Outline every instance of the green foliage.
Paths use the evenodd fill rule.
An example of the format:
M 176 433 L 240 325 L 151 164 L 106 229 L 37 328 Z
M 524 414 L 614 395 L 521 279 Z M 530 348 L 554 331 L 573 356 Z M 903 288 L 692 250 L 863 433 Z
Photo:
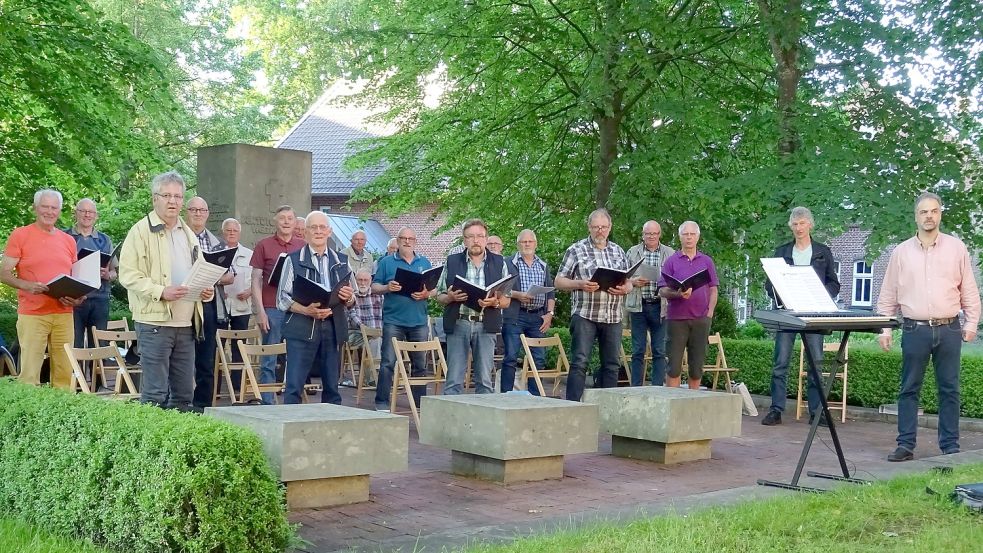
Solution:
M 0 547 L 0 551 L 5 552 L 15 551 L 19 553 L 108 553 L 107 551 L 84 542 L 64 539 L 50 534 L 38 528 L 32 527 L 17 521 L 4 518 L 0 518 Z
M 732 338 L 737 336 L 738 332 L 738 327 L 735 310 L 731 302 L 725 297 L 720 297 L 718 302 L 717 302 L 710 331 L 712 333 L 720 333 L 722 337 Z
M 188 551 L 203 552 L 283 552 L 291 536 L 281 488 L 266 461 L 258 439 L 246 430 L 209 418 L 132 403 L 124 403 L 47 388 L 36 388 L 3 378 L 0 387 L 0 493 L 0 511 L 61 536 L 88 540 L 114 550 L 132 552 Z

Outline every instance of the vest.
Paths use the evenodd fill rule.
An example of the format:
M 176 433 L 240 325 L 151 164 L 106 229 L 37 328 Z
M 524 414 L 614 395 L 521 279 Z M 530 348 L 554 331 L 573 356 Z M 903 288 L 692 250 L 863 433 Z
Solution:
M 347 310 L 343 303 L 332 308 L 333 313 L 331 317 L 319 321 L 302 313 L 288 312 L 283 324 L 282 337 L 289 339 L 295 339 L 309 341 L 313 339 L 317 324 L 322 332 L 333 331 L 336 343 L 338 348 L 347 341 L 348 333 Z M 309 257 L 309 249 L 306 245 L 299 250 L 288 255 L 288 259 L 292 264 L 295 275 L 300 275 L 316 282 L 321 282 L 320 273 Z M 347 272 L 347 257 L 329 249 L 325 252 L 328 256 L 329 274 L 329 282 L 332 290 L 348 282 L 338 283 L 339 274 L 335 267 L 340 265 L 344 267 L 342 273 Z
M 456 254 L 452 255 L 447 258 L 444 270 L 448 288 L 452 285 L 456 276 L 467 277 L 467 265 L 470 261 L 466 250 Z M 486 285 L 493 283 L 502 278 L 504 263 L 503 257 L 487 250 L 483 270 Z M 483 326 L 486 333 L 494 334 L 500 332 L 502 328 L 502 309 L 496 309 L 490 307 L 483 309 Z M 456 302 L 445 306 L 443 317 L 444 330 L 446 334 L 452 334 L 459 318 L 461 304 Z

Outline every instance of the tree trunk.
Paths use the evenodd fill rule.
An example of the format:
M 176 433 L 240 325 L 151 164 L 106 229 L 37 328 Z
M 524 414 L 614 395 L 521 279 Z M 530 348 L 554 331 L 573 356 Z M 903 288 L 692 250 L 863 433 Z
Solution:
M 802 25 L 802 15 L 801 0 L 757 0 L 762 20 L 766 28 L 772 52 L 776 62 L 776 77 L 778 89 L 777 102 L 779 137 L 777 148 L 780 159 L 786 158 L 797 151 L 801 145 L 801 140 L 796 123 L 797 114 L 796 103 L 797 90 L 802 74 L 799 64 L 799 59 Z
M 601 114 L 596 120 L 599 130 L 599 157 L 595 203 L 597 208 L 605 207 L 611 194 L 616 172 L 615 166 L 618 158 L 618 146 L 620 134 L 620 127 L 622 115 L 619 110 L 615 115 L 609 116 Z

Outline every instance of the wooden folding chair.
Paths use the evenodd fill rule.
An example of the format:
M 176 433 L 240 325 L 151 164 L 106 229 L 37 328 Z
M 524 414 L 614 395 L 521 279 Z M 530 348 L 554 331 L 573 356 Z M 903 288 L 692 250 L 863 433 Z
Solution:
M 215 358 L 215 371 L 213 381 L 213 392 L 212 405 L 215 405 L 218 399 L 228 397 L 233 404 L 241 402 L 236 399 L 232 371 L 240 370 L 240 390 L 244 390 L 245 376 L 242 370 L 244 364 L 233 362 L 232 350 L 238 339 L 250 344 L 256 344 L 261 342 L 261 335 L 259 327 L 243 330 L 235 330 L 217 329 L 216 334 L 217 344 Z M 227 389 L 227 393 L 221 393 L 221 383 L 223 379 Z
M 619 348 L 622 368 L 624 366 L 626 378 L 617 380 L 619 385 L 623 384 L 630 385 L 631 381 L 631 374 L 632 370 L 631 365 L 631 355 L 627 353 L 624 347 L 624 338 L 631 338 L 631 330 L 625 327 L 622 331 L 622 340 L 619 340 Z M 642 384 L 644 385 L 644 375 Z
M 844 351 L 844 362 L 835 379 L 842 381 L 841 401 L 833 401 L 827 400 L 828 406 L 831 411 L 837 409 L 841 411 L 841 422 L 846 422 L 848 363 L 849 354 L 848 349 Z M 805 365 L 804 344 L 800 349 L 800 358 L 796 413 L 796 420 L 800 419 L 807 403 L 803 401 L 804 380 L 809 379 L 807 369 Z M 838 355 L 840 343 L 823 343 L 823 354 L 831 352 Z M 820 373 L 826 386 L 825 380 L 829 377 L 829 371 L 824 371 Z
M 356 406 L 359 406 L 361 395 L 363 390 L 375 390 L 377 386 L 368 386 L 365 381 L 367 372 L 374 368 L 376 372 L 377 385 L 381 359 L 375 357 L 370 346 L 370 340 L 381 339 L 382 335 L 382 329 L 373 328 L 362 324 L 360 328 L 362 339 L 362 346 L 361 359 L 357 383 L 356 396 Z
M 101 365 L 106 359 L 113 359 L 117 365 L 118 370 L 113 391 L 111 395 L 115 397 L 125 396 L 130 397 L 138 397 L 139 393 L 131 378 L 125 362 L 116 346 L 112 345 L 90 348 L 75 348 L 66 343 L 64 347 L 72 367 L 72 374 L 70 382 L 70 390 L 78 388 L 85 394 L 93 394 L 97 392 L 91 388 L 86 380 L 81 363 L 86 361 L 91 362 L 95 366 Z M 122 385 L 126 385 L 127 393 L 121 393 Z
M 116 347 L 121 359 L 123 359 L 125 368 L 131 373 L 141 373 L 141 367 L 137 364 L 127 364 L 125 360 L 126 352 L 130 350 L 137 341 L 136 331 L 126 330 L 100 330 L 93 326 L 91 332 L 97 348 L 106 345 Z M 106 363 L 105 359 L 92 363 L 92 385 L 97 391 L 99 387 L 99 379 L 101 378 L 104 387 L 109 388 L 106 372 L 109 369 L 119 368 Z M 126 319 L 122 320 L 123 325 L 119 325 L 117 321 L 110 321 L 125 328 Z
M 522 368 L 521 382 L 528 382 L 530 373 L 535 380 L 540 396 L 546 396 L 542 382 L 542 378 L 552 378 L 554 383 L 551 395 L 556 395 L 561 380 L 568 375 L 570 368 L 569 362 L 559 337 L 555 336 L 544 338 L 528 338 L 524 334 L 519 336 L 525 353 Z M 535 347 L 550 348 L 557 347 L 557 361 L 555 367 L 539 369 L 535 366 L 531 348 Z
M 246 396 L 251 393 L 254 399 L 261 399 L 261 392 L 267 392 L 277 393 L 284 391 L 286 378 L 286 371 L 284 371 L 284 381 L 269 383 L 260 383 L 254 367 L 259 367 L 261 359 L 268 356 L 286 355 L 286 341 L 275 344 L 248 344 L 240 341 L 238 345 L 243 361 L 243 379 L 239 399 L 241 403 L 247 401 Z
M 4 346 L 0 350 L 0 377 L 6 376 L 8 375 L 14 377 L 18 376 L 19 372 L 12 355 Z
M 717 390 L 718 379 L 722 374 L 724 378 L 724 387 L 727 392 L 733 392 L 731 384 L 734 376 L 731 374 L 739 370 L 728 365 L 720 333 L 719 332 L 712 335 L 708 336 L 708 346 L 716 346 L 717 352 L 715 363 L 704 365 L 703 372 L 712 374 L 713 378 L 710 390 Z
M 359 348 L 353 346 L 347 342 L 342 345 L 341 352 L 341 369 L 339 372 L 339 384 L 343 382 L 347 371 L 349 380 L 352 384 L 356 384 L 359 380 L 356 376 L 356 370 L 359 366 L 358 355 Z
M 435 393 L 439 393 L 440 386 L 445 381 L 447 369 L 446 362 L 439 341 L 435 339 L 424 342 L 418 342 L 400 341 L 394 337 L 392 341 L 396 360 L 396 364 L 390 402 L 390 412 L 395 413 L 396 401 L 399 388 L 403 388 L 407 397 L 412 415 L 419 432 L 420 422 L 418 409 L 412 391 L 413 386 L 425 386 L 435 383 Z M 437 360 L 432 374 L 413 377 L 408 367 L 410 363 L 408 354 L 412 352 L 420 352 L 430 355 L 434 355 Z
M 107 321 L 106 330 L 115 330 L 128 331 L 130 330 L 127 318 L 123 318 L 123 319 Z

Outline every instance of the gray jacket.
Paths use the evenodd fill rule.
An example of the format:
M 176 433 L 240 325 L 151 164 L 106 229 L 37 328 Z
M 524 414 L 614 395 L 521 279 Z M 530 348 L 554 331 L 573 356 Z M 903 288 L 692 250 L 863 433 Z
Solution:
M 627 295 L 625 305 L 626 310 L 630 313 L 642 312 L 642 292 L 641 287 L 633 287 L 632 291 Z M 626 252 L 629 265 L 632 265 L 644 257 L 645 245 L 640 243 L 633 246 Z M 676 252 L 664 244 L 660 244 L 659 249 L 661 256 L 663 262 Z M 662 317 L 665 318 L 667 311 L 667 302 L 662 300 Z M 661 264 L 655 268 L 661 274 L 662 267 Z

